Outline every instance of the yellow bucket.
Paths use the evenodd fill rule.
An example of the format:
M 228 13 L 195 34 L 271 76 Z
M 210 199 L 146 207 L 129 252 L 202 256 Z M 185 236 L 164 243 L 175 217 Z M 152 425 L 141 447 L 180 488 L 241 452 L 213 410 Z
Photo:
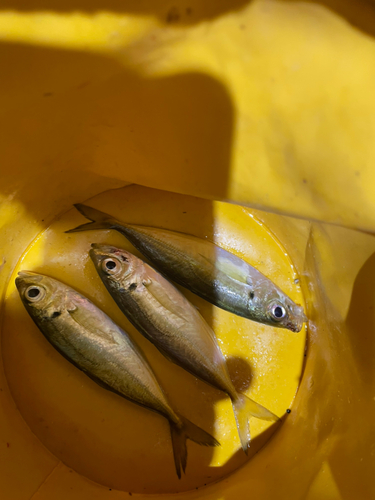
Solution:
M 373 425 L 375 414 L 375 293 L 375 169 L 375 10 L 372 2 L 258 0 L 105 2 L 81 0 L 26 3 L 15 0 L 3 2 L 0 12 L 0 214 L 1 363 L 0 380 L 0 491 L 5 500 L 95 499 L 160 498 L 235 500 L 240 498 L 330 500 L 375 499 L 375 438 Z M 282 417 L 278 424 L 249 420 L 253 439 L 248 458 L 241 452 L 229 399 L 167 361 L 132 328 L 105 291 L 86 256 L 91 242 L 108 242 L 132 249 L 124 237 L 109 230 L 66 235 L 65 231 L 85 221 L 71 206 L 79 201 L 91 204 L 124 220 L 186 232 L 212 240 L 255 265 L 305 308 L 310 322 L 300 333 L 259 325 L 215 308 L 192 294 L 186 294 L 214 329 L 237 387 Z M 140 343 L 175 408 L 221 440 L 222 447 L 211 450 L 189 443 L 186 475 L 179 481 L 175 475 L 168 426 L 162 418 L 101 389 L 61 357 L 40 334 L 22 306 L 13 283 L 19 269 L 33 269 L 55 277 L 85 293 Z

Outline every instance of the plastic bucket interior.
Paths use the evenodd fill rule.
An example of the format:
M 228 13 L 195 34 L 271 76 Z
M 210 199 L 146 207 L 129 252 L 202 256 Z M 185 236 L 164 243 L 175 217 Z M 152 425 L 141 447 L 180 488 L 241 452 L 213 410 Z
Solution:
M 6 500 L 83 499 L 165 498 L 166 494 L 185 499 L 330 499 L 375 498 L 373 472 L 375 465 L 374 287 L 375 277 L 375 192 L 374 185 L 375 81 L 375 12 L 372 2 L 286 2 L 282 1 L 156 2 L 79 1 L 26 4 L 20 0 L 5 2 L 0 9 L 0 217 L 1 362 L 0 381 L 0 491 Z M 229 402 L 222 395 L 165 361 L 144 339 L 138 338 L 174 405 L 223 439 L 220 450 L 201 449 L 190 442 L 188 468 L 181 482 L 175 477 L 168 427 L 164 420 L 101 389 L 57 354 L 38 331 L 23 308 L 13 284 L 16 272 L 27 267 L 55 276 L 85 293 L 133 335 L 137 335 L 110 300 L 85 257 L 92 240 L 129 245 L 119 234 L 107 231 L 68 235 L 63 232 L 84 220 L 71 206 L 79 202 L 92 203 L 128 221 L 180 230 L 210 239 L 251 261 L 303 303 L 310 322 L 300 333 L 258 325 L 223 312 L 188 294 L 217 334 L 238 387 L 275 411 L 282 419 L 274 426 L 250 419 L 254 439 L 247 459 L 240 449 Z

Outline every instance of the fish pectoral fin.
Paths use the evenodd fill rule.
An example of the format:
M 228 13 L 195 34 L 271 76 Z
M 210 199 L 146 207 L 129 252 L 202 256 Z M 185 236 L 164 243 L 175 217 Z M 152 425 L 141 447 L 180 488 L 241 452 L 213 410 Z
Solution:
M 76 307 L 68 308 L 67 310 L 73 320 L 78 324 L 86 328 L 84 318 L 82 318 L 80 317 L 78 308 Z M 78 314 L 75 313 L 77 313 L 78 311 Z
M 254 285 L 253 280 L 250 276 L 247 276 L 246 280 L 246 284 L 247 284 L 251 287 L 255 286 Z
M 76 312 L 77 306 L 72 302 L 67 304 L 67 311 L 70 313 L 74 312 L 75 310 Z
M 159 309 L 161 308 L 168 313 L 171 320 L 172 316 L 180 325 L 186 323 L 188 319 L 184 316 L 184 312 L 176 310 L 176 306 L 175 302 L 170 298 L 172 297 L 163 296 L 163 294 L 160 294 L 158 288 L 154 286 L 149 286 L 154 282 L 150 279 L 150 283 L 145 285 L 150 298 L 153 303 L 154 307 Z
M 87 313 L 87 311 L 78 307 L 79 306 L 75 306 L 67 310 L 70 316 L 80 327 L 89 332 L 93 335 L 100 338 L 105 339 L 108 344 L 110 343 L 114 346 L 118 346 L 118 342 L 115 340 L 114 331 L 110 328 L 104 328 L 100 322 L 93 321 L 91 315 Z
M 213 262 L 205 256 L 199 253 L 198 255 L 215 270 L 217 278 L 220 278 L 220 273 L 233 280 L 242 283 L 247 283 L 248 276 L 243 273 L 235 264 L 228 259 L 219 258 Z
M 151 302 L 153 307 L 160 311 L 161 309 L 167 313 L 168 313 L 169 317 L 174 317 L 178 324 L 187 323 L 187 318 L 185 312 L 178 304 L 178 297 L 173 298 L 174 294 L 173 293 L 169 294 L 164 291 L 163 287 L 158 280 L 154 280 L 147 275 L 142 281 L 142 283 L 145 287 L 147 294 L 148 298 Z

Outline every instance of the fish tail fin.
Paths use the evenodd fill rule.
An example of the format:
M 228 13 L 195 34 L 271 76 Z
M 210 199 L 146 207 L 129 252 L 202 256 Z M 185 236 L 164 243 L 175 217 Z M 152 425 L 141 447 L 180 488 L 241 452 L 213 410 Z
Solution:
M 201 445 L 208 446 L 219 446 L 220 444 L 214 437 L 184 417 L 180 416 L 180 425 L 170 421 L 170 426 L 173 450 L 175 464 L 177 476 L 181 479 L 181 468 L 183 472 L 185 472 L 187 460 L 187 450 L 186 441 L 189 439 Z
M 266 408 L 249 398 L 244 394 L 238 393 L 236 397 L 232 399 L 232 402 L 235 416 L 238 432 L 243 450 L 247 455 L 250 444 L 249 417 L 253 416 L 260 419 L 275 421 L 280 419 L 278 417 Z
M 112 228 L 116 220 L 108 214 L 105 213 L 91 207 L 87 206 L 83 204 L 75 204 L 74 207 L 91 222 L 80 225 L 73 229 L 64 232 L 70 233 L 89 230 L 106 229 Z

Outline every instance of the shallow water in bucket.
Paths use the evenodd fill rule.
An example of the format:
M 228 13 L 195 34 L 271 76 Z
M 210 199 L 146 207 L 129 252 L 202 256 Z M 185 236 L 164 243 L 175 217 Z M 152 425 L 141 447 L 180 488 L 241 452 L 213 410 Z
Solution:
M 102 284 L 87 253 L 92 242 L 111 243 L 140 255 L 124 237 L 115 231 L 91 231 L 69 234 L 63 232 L 85 222 L 83 216 L 73 209 L 57 218 L 26 250 L 16 268 L 8 288 L 2 335 L 3 352 L 5 371 L 14 400 L 27 424 L 49 451 L 73 470 L 107 487 L 135 493 L 171 493 L 191 490 L 219 480 L 236 470 L 253 456 L 282 424 L 250 419 L 252 441 L 248 458 L 242 451 L 229 398 L 168 361 L 128 323 Z M 21 303 L 13 281 L 18 270 L 32 270 L 52 276 L 77 289 L 100 307 L 131 335 L 143 349 L 173 407 L 182 414 L 215 436 L 222 445 L 217 448 L 206 448 L 188 441 L 188 461 L 186 475 L 178 480 L 174 467 L 168 423 L 164 418 L 102 389 L 58 354 L 37 329 Z M 226 203 L 209 201 L 136 186 L 128 187 L 100 194 L 87 203 L 124 221 L 180 231 L 211 240 L 248 261 L 271 279 L 296 302 L 305 305 L 293 264 L 279 241 L 248 209 Z M 306 336 L 305 327 L 298 333 L 262 325 L 236 316 L 211 305 L 181 287 L 182 291 L 197 307 L 214 330 L 227 361 L 236 388 L 282 417 L 291 406 L 301 377 Z M 213 209 L 213 217 L 206 217 L 208 203 Z

